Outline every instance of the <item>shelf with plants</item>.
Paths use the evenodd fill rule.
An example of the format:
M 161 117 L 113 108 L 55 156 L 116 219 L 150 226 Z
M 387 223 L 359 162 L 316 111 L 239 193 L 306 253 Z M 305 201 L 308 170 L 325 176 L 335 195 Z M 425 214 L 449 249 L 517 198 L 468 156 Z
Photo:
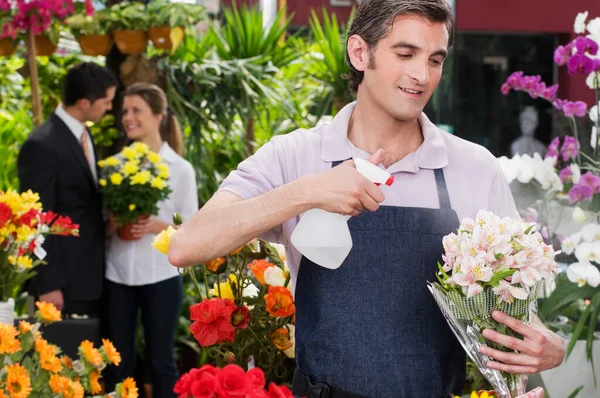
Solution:
M 156 1 L 150 3 L 147 7 L 147 14 L 149 15 L 148 28 L 149 37 L 155 47 L 161 49 L 174 51 L 183 40 L 185 36 L 185 29 L 194 26 L 205 17 L 205 8 L 200 5 L 180 3 L 172 3 L 161 1 Z
M 95 10 L 91 0 L 85 0 L 85 3 L 78 3 L 74 15 L 68 18 L 66 22 L 74 36 L 75 36 L 81 48 L 83 54 L 93 56 L 106 56 L 114 43 L 110 32 L 111 21 L 110 17 L 111 13 L 110 9 Z
M 110 9 L 109 17 L 113 38 L 120 52 L 124 54 L 140 54 L 146 49 L 148 41 L 148 35 L 147 31 L 149 18 L 145 5 L 141 3 L 133 2 L 121 3 L 113 5 Z

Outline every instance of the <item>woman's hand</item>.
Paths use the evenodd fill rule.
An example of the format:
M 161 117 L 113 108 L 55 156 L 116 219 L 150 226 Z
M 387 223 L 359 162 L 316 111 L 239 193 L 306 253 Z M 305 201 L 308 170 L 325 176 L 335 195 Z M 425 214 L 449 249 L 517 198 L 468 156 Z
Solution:
M 159 233 L 163 230 L 167 228 L 169 224 L 165 223 L 154 216 L 147 217 L 140 217 L 136 223 L 132 225 L 131 232 L 134 237 L 138 239 L 147 234 L 151 234 L 155 235 Z

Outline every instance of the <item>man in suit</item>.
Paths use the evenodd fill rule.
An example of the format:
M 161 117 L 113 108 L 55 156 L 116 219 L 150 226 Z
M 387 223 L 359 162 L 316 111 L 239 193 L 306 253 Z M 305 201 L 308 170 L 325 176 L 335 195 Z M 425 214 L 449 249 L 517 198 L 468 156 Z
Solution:
M 40 195 L 43 208 L 72 218 L 73 222 L 79 224 L 80 237 L 47 237 L 43 247 L 47 251 L 46 264 L 37 268 L 38 273 L 29 283 L 29 292 L 40 300 L 53 303 L 66 314 L 79 314 L 98 315 L 105 267 L 105 235 L 101 196 L 99 190 L 96 152 L 86 122 L 98 122 L 105 113 L 111 109 L 118 81 L 108 70 L 94 63 L 81 63 L 69 70 L 65 79 L 63 101 L 53 113 L 48 121 L 33 131 L 24 143 L 18 157 L 18 171 L 21 192 L 30 189 Z

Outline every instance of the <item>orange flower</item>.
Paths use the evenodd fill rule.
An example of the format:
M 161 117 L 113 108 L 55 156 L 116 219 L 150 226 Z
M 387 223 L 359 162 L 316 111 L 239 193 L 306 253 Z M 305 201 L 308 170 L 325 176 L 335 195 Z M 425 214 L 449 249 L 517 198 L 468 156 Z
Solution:
M 291 347 L 294 344 L 290 340 L 290 334 L 288 328 L 282 327 L 272 332 L 270 336 L 273 343 L 278 350 L 283 351 Z
M 84 391 L 83 387 L 79 381 L 72 381 L 67 378 L 68 384 L 68 386 L 66 381 L 65 383 L 66 387 L 63 391 L 63 394 L 65 398 L 83 398 L 84 396 Z
M 52 391 L 56 394 L 60 394 L 63 390 L 64 380 L 62 380 L 67 378 L 56 374 L 52 374 L 54 375 L 51 375 L 49 381 L 49 385 Z
M 101 354 L 98 350 L 94 348 L 93 343 L 87 340 L 86 340 L 81 343 L 80 348 L 81 352 L 83 353 L 84 357 L 88 362 L 94 366 L 100 366 L 102 363 L 102 358 Z
M 94 370 L 89 376 L 90 388 L 92 394 L 98 394 L 102 391 L 102 387 L 99 382 L 100 373 L 98 370 Z
M 20 350 L 21 348 L 19 340 L 15 338 L 20 334 L 15 327 L 9 324 L 0 323 L 0 354 L 11 354 L 16 352 Z
M 107 358 L 113 365 L 117 366 L 121 363 L 121 358 L 120 354 L 116 349 L 111 341 L 107 339 L 102 339 L 104 352 Z
M 11 397 L 12 398 L 27 398 L 30 394 L 32 390 L 30 377 L 26 369 L 21 365 L 17 363 L 4 368 L 7 373 L 5 387 Z
M 122 382 L 120 391 L 121 395 L 122 398 L 137 398 L 138 396 L 138 389 L 135 382 L 133 378 L 129 377 Z
M 0 390 L 0 398 L 9 398 L 6 394 L 5 396 L 5 392 L 2 390 Z
M 240 253 L 244 246 L 242 246 L 230 253 L 231 256 L 238 255 L 236 254 Z
M 266 304 L 266 310 L 272 315 L 278 317 L 285 317 L 290 316 L 295 313 L 295 307 L 293 298 L 289 289 L 281 286 L 270 286 L 268 289 L 268 293 L 264 297 Z
M 30 323 L 26 321 L 20 321 L 19 326 L 20 330 L 22 334 L 25 334 L 33 330 L 33 325 Z
M 39 314 L 43 321 L 48 323 L 53 322 L 61 321 L 61 314 L 59 310 L 52 303 L 40 302 L 36 302 L 36 305 L 39 311 Z
M 224 272 L 226 268 L 227 264 L 227 259 L 224 257 L 219 257 L 205 262 L 206 269 L 213 273 L 214 273 L 218 274 Z
M 59 373 L 62 369 L 62 364 L 59 358 L 55 356 L 53 348 L 45 351 L 40 354 L 40 366 L 44 369 L 49 371 L 53 373 Z
M 72 360 L 69 356 L 65 355 L 64 354 L 61 358 L 61 361 L 64 366 L 69 369 L 71 369 L 73 368 L 73 364 Z
M 35 349 L 40 355 L 44 352 L 49 351 L 47 350 L 52 349 L 50 345 L 45 339 L 41 338 L 35 340 L 34 345 L 35 343 Z
M 266 269 L 275 265 L 265 260 L 261 259 L 259 260 L 254 260 L 252 263 L 248 264 L 249 267 L 252 271 L 255 277 L 262 285 L 266 285 L 264 278 L 264 273 Z

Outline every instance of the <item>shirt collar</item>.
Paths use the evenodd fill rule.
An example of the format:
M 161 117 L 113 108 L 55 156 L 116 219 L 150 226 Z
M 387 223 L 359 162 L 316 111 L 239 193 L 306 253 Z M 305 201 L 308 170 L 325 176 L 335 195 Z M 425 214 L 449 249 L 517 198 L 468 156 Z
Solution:
M 419 168 L 430 169 L 444 168 L 448 163 L 448 155 L 443 132 L 436 127 L 427 117 L 423 112 L 418 119 L 422 129 L 424 141 L 417 150 L 403 159 L 388 168 L 388 171 L 395 172 L 396 166 L 405 163 L 410 159 L 411 167 L 400 167 L 399 171 L 417 172 Z M 335 117 L 330 124 L 324 126 L 319 130 L 322 134 L 322 139 L 321 160 L 329 162 L 345 160 L 352 158 L 355 152 L 353 145 L 347 137 L 349 121 L 355 106 L 356 102 L 353 102 L 344 107 Z
M 80 141 L 83 132 L 85 128 L 85 125 L 67 113 L 62 104 L 59 104 L 55 111 L 55 113 L 67 126 L 75 136 L 78 141 Z
M 176 152 L 172 149 L 166 141 L 165 141 L 161 147 L 159 151 L 159 155 L 167 162 L 172 164 L 177 158 L 178 156 Z

